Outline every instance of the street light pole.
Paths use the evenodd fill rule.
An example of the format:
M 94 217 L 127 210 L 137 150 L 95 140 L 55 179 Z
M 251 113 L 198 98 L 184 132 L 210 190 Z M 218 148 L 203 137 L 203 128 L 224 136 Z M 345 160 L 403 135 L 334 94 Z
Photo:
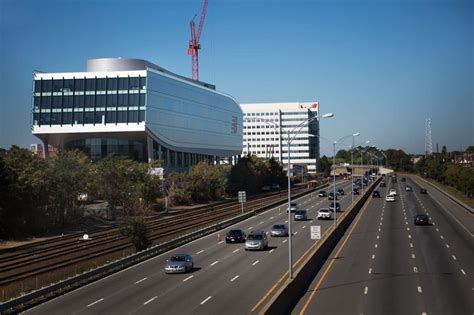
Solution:
M 334 227 L 336 227 L 336 216 L 337 210 L 336 203 L 337 199 L 336 190 L 336 166 L 335 161 L 336 149 L 336 145 L 337 141 L 334 141 L 333 144 L 333 188 L 334 198 L 333 202 L 334 216 Z
M 352 169 L 351 174 L 351 203 L 353 203 L 354 199 L 354 186 L 353 188 L 354 180 L 353 182 L 354 174 L 354 169 L 353 158 L 353 154 L 355 143 L 355 137 L 360 135 L 361 134 L 357 132 L 352 135 L 352 142 L 351 159 L 351 165 Z

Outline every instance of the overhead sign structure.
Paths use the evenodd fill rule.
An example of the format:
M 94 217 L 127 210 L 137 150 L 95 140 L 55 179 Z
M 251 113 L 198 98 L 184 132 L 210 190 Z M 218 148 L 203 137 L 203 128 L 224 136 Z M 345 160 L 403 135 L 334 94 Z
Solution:
M 243 206 L 246 201 L 246 191 L 239 191 L 238 194 L 238 199 L 240 204 L 241 202 L 242 208 L 242 214 L 244 213 L 244 209 Z
M 321 231 L 320 226 L 311 226 L 310 229 L 311 235 L 311 239 L 315 240 L 319 240 L 321 237 Z

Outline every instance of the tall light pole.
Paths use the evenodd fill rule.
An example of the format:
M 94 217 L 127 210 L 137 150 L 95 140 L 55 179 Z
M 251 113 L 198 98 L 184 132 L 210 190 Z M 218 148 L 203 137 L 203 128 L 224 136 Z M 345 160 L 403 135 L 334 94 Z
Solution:
M 353 154 L 355 143 L 355 137 L 360 135 L 360 133 L 359 132 L 352 134 L 352 141 L 351 160 L 351 198 L 351 204 L 353 203 L 354 199 L 354 179 L 353 181 L 354 175 L 354 169 L 353 158 Z

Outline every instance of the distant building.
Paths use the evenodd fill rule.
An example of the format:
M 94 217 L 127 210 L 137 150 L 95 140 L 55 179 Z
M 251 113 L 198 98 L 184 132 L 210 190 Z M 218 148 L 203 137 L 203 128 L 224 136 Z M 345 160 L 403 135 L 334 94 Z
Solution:
M 474 153 L 462 153 L 464 154 L 455 155 L 454 158 L 454 163 L 458 165 L 460 165 L 464 167 L 474 168 Z
M 59 149 L 77 148 L 87 153 L 92 160 L 100 159 L 109 154 L 123 155 L 141 161 L 161 160 L 166 168 L 178 168 L 190 166 L 202 160 L 216 161 L 221 158 L 230 158 L 241 154 L 242 134 L 242 111 L 233 98 L 215 90 L 216 86 L 177 75 L 147 61 L 136 59 L 107 58 L 88 60 L 86 72 L 34 73 L 33 114 L 33 124 L 32 133 L 43 141 L 45 147 L 51 145 Z
M 273 157 L 282 162 L 286 169 L 288 162 L 287 132 L 289 132 L 292 139 L 290 146 L 290 157 L 291 163 L 296 168 L 299 166 L 305 168 L 309 172 L 316 172 L 316 162 L 320 154 L 319 143 L 319 107 L 317 102 L 294 102 L 292 103 L 270 103 L 240 104 L 244 114 L 243 145 L 242 155 L 252 154 L 262 158 L 269 158 Z M 305 124 L 308 120 L 316 118 L 309 123 Z

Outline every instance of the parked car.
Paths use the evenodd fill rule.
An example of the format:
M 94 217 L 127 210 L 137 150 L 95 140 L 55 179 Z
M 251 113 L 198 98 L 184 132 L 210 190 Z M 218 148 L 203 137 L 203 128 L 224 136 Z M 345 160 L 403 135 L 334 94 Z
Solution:
M 268 240 L 267 236 L 265 232 L 261 230 L 253 230 L 248 235 L 245 244 L 245 250 L 264 250 L 268 245 Z
M 425 188 L 420 188 L 420 193 L 423 194 L 427 194 L 427 192 Z
M 337 195 L 344 195 L 344 190 L 341 188 L 340 187 L 337 191 Z
M 288 236 L 288 227 L 284 224 L 274 224 L 271 231 L 271 236 Z
M 239 229 L 233 229 L 228 232 L 225 239 L 226 241 L 226 243 L 230 243 L 245 242 L 246 238 L 246 234 L 243 230 Z
M 287 207 L 287 213 L 288 211 L 289 210 L 292 212 L 295 212 L 297 209 L 297 203 L 295 202 L 291 202 L 290 205 L 289 209 Z
M 190 254 L 176 254 L 171 256 L 167 261 L 166 259 L 165 268 L 165 273 L 185 273 L 193 270 L 194 266 L 193 260 Z
M 336 212 L 340 212 L 341 211 L 341 207 L 339 202 L 333 202 L 329 205 L 329 209 L 333 211 L 334 211 L 334 205 L 335 203 Z
M 390 189 L 389 194 L 391 196 L 397 196 L 397 193 L 395 189 Z
M 307 211 L 302 209 L 300 209 L 295 211 L 294 218 L 295 221 L 302 221 L 307 220 Z
M 332 211 L 328 208 L 322 208 L 320 209 L 319 209 L 317 217 L 318 220 L 333 219 L 334 219 L 334 212 Z
M 386 202 L 395 202 L 395 196 L 393 195 L 387 195 L 385 199 Z
M 431 225 L 431 221 L 427 214 L 416 214 L 414 218 L 414 224 L 417 225 Z
M 408 185 L 405 187 L 406 192 L 407 191 L 408 192 L 412 192 L 412 187 Z
M 321 190 L 321 192 L 320 190 L 318 196 L 321 197 L 326 197 L 327 196 L 327 192 L 325 190 Z
M 379 198 L 380 196 L 380 192 L 378 190 L 374 190 L 372 193 L 372 197 L 375 198 Z

